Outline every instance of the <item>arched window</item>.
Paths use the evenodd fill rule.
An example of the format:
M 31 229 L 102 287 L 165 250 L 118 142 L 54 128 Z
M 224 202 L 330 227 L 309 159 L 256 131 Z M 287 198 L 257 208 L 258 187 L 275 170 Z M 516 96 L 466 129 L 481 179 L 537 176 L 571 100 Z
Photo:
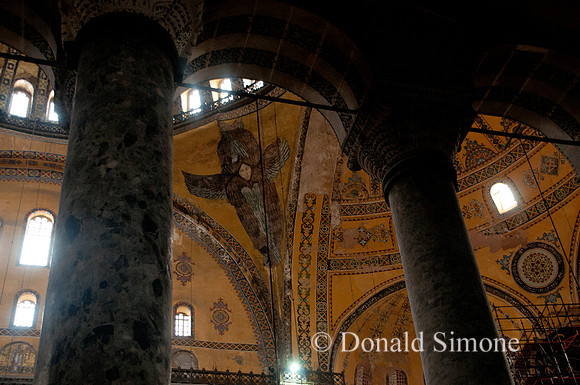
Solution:
M 215 79 L 210 81 L 210 86 L 213 88 L 217 88 L 225 90 L 232 90 L 232 83 L 230 79 Z M 232 100 L 233 100 L 233 96 L 226 92 L 217 92 L 213 91 L 212 94 L 212 100 L 216 101 L 220 100 L 220 103 L 224 104 Z
M 50 92 L 48 101 L 47 108 L 46 120 L 53 122 L 58 122 L 59 118 L 58 115 L 55 110 L 54 94 L 54 90 Z
M 510 187 L 506 183 L 500 182 L 496 182 L 490 189 L 490 194 L 499 213 L 502 214 L 515 208 L 518 204 Z
M 371 383 L 371 372 L 370 370 L 365 363 L 361 362 L 357 365 L 357 366 L 355 370 L 355 379 L 354 384 L 357 385 L 370 385 Z
M 38 299 L 38 295 L 34 292 L 30 290 L 25 290 L 17 294 L 15 301 L 15 305 L 12 323 L 12 326 L 17 327 L 33 327 L 35 322 L 37 311 Z
M 174 335 L 177 337 L 193 337 L 193 307 L 186 303 L 179 303 L 174 306 Z
M 9 114 L 22 117 L 27 117 L 31 109 L 34 89 L 31 83 L 23 79 L 20 79 L 15 81 L 10 101 Z
M 408 384 L 407 379 L 407 377 L 404 371 L 400 370 L 395 370 L 388 375 L 387 381 L 387 385 L 406 385 Z
M 20 257 L 19 264 L 23 265 L 40 266 L 47 266 L 49 262 L 52 243 L 52 237 L 54 218 L 52 214 L 45 210 L 36 210 L 29 215 L 27 221 Z
M 199 90 L 195 89 L 188 89 L 181 94 L 181 99 L 182 109 L 185 113 L 191 111 L 196 112 L 200 111 L 201 107 L 201 96 Z

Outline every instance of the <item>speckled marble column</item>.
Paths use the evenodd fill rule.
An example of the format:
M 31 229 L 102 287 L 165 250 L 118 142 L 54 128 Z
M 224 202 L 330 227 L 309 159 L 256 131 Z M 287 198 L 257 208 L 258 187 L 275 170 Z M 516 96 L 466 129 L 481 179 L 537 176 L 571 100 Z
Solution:
M 362 168 L 382 181 L 384 196 L 390 207 L 401 258 L 416 335 L 422 333 L 424 344 L 421 356 L 426 385 L 507 385 L 512 383 L 504 352 L 451 352 L 451 338 L 475 338 L 477 342 L 498 337 L 494 321 L 460 208 L 455 188 L 456 174 L 452 161 L 467 128 L 471 125 L 475 116 L 467 90 L 463 93 L 456 93 L 457 89 L 430 88 L 419 93 L 402 94 L 392 98 L 382 98 L 382 88 L 362 107 L 350 137 L 344 147 L 349 157 L 349 167 L 354 170 Z M 445 348 L 433 338 L 440 331 L 439 339 L 447 344 Z
M 466 352 L 460 353 L 451 351 L 452 338 L 474 338 L 479 341 L 498 337 L 496 329 L 459 205 L 452 176 L 455 172 L 448 156 L 434 152 L 410 158 L 397 165 L 396 177 L 385 183 L 400 251 L 416 333 L 423 332 L 424 340 L 424 350 L 421 354 L 426 383 L 430 385 L 497 385 L 512 384 L 504 353 Z M 432 338 L 440 331 L 447 334 L 438 336 L 446 347 Z
M 37 366 L 35 384 L 73 385 L 84 384 L 168 384 L 170 376 L 171 284 L 170 276 L 172 215 L 171 206 L 171 175 L 172 147 L 171 102 L 174 89 L 174 67 L 170 40 L 160 27 L 139 17 L 120 15 L 115 21 L 95 18 L 80 39 L 78 77 L 71 122 L 67 159 L 56 231 L 56 240 L 49 280 Z

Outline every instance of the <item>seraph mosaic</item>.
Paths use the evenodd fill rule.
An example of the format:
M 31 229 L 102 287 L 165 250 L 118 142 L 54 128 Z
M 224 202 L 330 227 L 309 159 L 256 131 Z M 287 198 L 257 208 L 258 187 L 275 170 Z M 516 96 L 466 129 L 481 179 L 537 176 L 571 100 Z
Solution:
M 218 120 L 221 137 L 217 147 L 217 154 L 221 165 L 222 173 L 212 175 L 196 175 L 182 171 L 186 185 L 190 193 L 198 197 L 209 199 L 225 199 L 235 208 L 237 215 L 255 247 L 264 256 L 265 264 L 268 264 L 268 256 L 273 266 L 280 264 L 281 258 L 281 245 L 283 233 L 283 221 L 280 201 L 274 180 L 278 177 L 290 154 L 290 149 L 286 139 L 278 139 L 266 147 L 264 151 L 260 154 L 260 148 L 252 133 L 245 129 L 241 120 L 237 120 L 229 124 Z

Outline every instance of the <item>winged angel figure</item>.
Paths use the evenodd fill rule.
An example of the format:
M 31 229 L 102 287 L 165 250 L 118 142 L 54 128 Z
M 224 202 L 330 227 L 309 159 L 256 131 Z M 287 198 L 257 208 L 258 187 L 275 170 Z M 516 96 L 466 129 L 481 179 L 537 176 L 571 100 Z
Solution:
M 252 133 L 244 128 L 241 120 L 237 120 L 230 124 L 218 121 L 221 137 L 217 147 L 217 152 L 221 165 L 222 173 L 213 175 L 195 175 L 182 171 L 187 188 L 192 195 L 208 199 L 225 199 L 233 205 L 244 228 L 255 246 L 265 258 L 265 264 L 268 264 L 268 254 L 273 267 L 281 262 L 281 246 L 283 234 L 283 221 L 281 207 L 274 180 L 279 174 L 290 155 L 290 149 L 286 139 L 270 144 L 264 151 L 262 156 L 263 172 L 260 166 L 260 149 L 257 142 Z

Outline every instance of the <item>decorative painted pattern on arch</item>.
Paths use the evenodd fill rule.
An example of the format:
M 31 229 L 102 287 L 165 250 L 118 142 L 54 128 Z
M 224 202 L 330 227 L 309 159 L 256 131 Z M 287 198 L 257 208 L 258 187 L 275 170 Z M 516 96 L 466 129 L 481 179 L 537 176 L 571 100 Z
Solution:
M 224 240 L 215 238 L 216 233 L 212 231 L 210 236 L 210 223 L 219 227 L 219 225 L 205 213 L 197 212 L 192 209 L 185 214 L 177 210 L 173 210 L 173 215 L 175 222 L 175 226 L 189 236 L 208 252 L 219 264 L 223 269 L 242 302 L 247 313 L 253 321 L 251 325 L 253 329 L 259 344 L 262 348 L 258 353 L 261 361 L 265 366 L 274 366 L 276 357 L 275 350 L 275 344 L 270 320 L 263 301 L 258 295 L 256 290 L 248 280 L 243 271 L 247 271 L 245 264 L 250 262 L 241 258 L 234 250 L 223 244 Z M 187 210 L 191 205 L 176 199 L 174 203 L 180 207 Z M 237 242 L 230 233 L 229 242 Z M 193 222 L 196 217 L 199 223 Z M 209 227 L 204 227 L 204 223 Z
M 317 198 L 314 194 L 308 193 L 304 195 L 304 211 L 302 217 L 299 248 L 297 282 L 298 303 L 296 311 L 298 316 L 297 325 L 298 354 L 304 368 L 310 369 L 312 364 L 312 357 L 310 336 L 311 332 L 311 305 L 310 301 L 311 291 L 311 283 L 312 249 L 316 202 Z

